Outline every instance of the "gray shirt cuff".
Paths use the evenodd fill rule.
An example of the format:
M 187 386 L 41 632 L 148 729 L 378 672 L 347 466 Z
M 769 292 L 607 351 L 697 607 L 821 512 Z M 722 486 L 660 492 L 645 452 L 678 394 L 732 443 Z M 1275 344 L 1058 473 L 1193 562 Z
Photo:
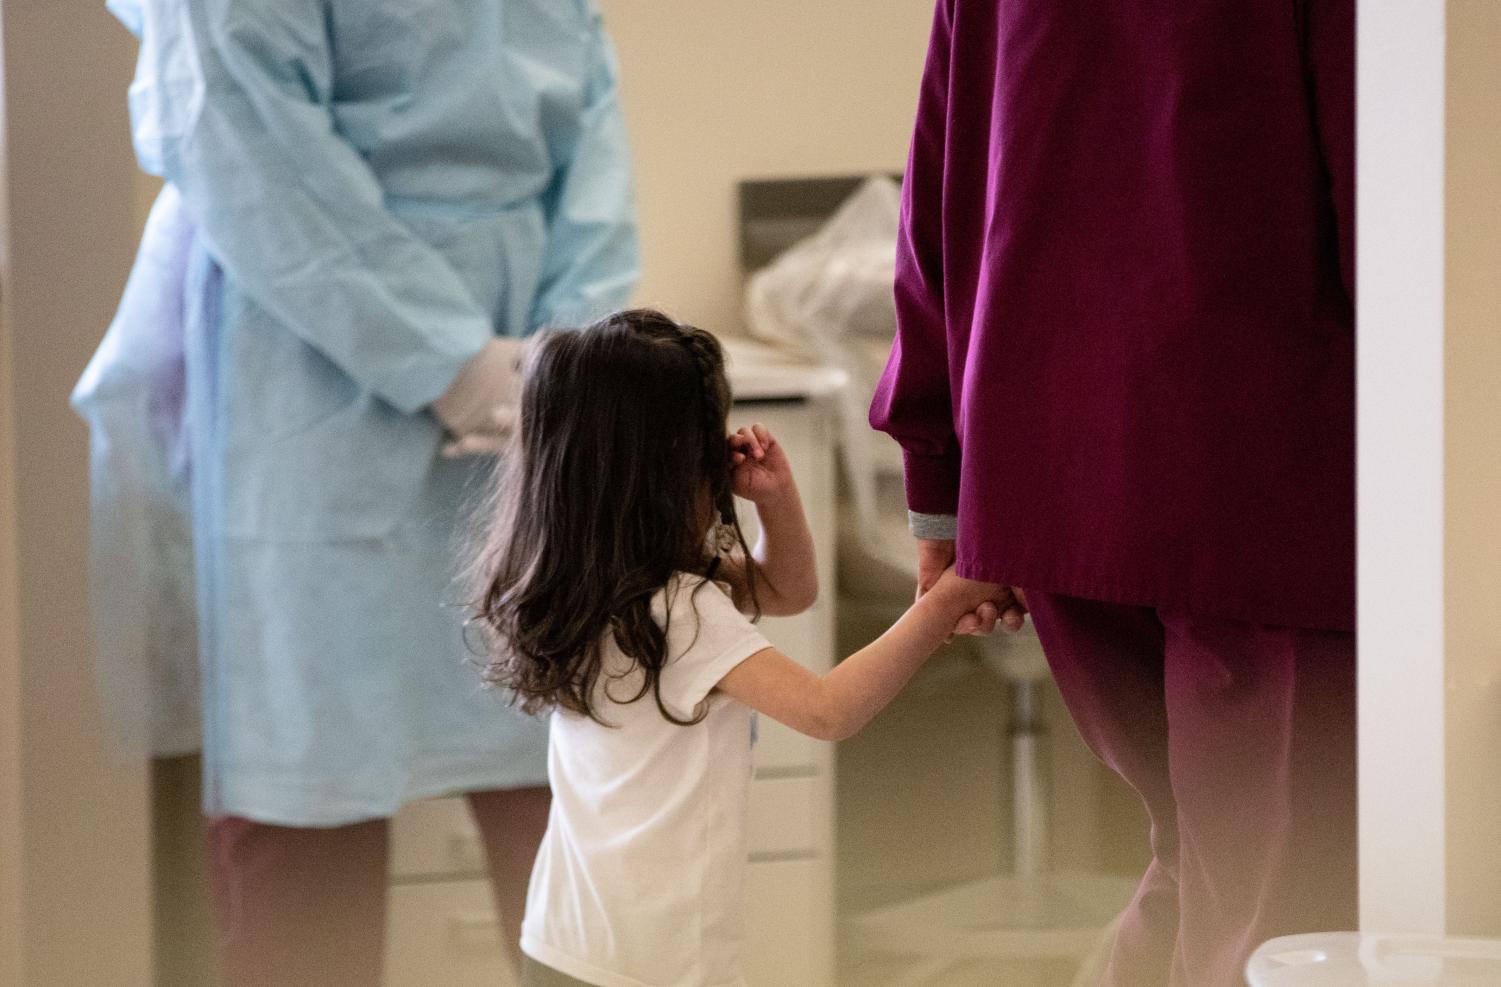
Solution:
M 909 526 L 913 536 L 920 539 L 941 540 L 955 540 L 957 533 L 957 516 L 950 514 L 926 514 L 909 510 Z

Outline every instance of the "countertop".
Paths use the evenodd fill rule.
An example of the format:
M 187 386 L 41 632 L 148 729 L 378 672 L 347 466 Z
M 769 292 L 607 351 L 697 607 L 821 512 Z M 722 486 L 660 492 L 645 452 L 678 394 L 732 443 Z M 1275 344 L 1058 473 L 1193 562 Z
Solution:
M 801 400 L 825 397 L 836 393 L 848 383 L 848 376 L 842 369 L 810 362 L 744 336 L 722 336 L 720 341 L 725 351 L 729 377 L 736 402 L 753 401 Z

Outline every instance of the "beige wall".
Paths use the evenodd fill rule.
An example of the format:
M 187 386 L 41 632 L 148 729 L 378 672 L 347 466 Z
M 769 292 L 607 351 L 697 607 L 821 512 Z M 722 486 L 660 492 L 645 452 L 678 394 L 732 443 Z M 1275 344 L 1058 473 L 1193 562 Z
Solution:
M 0 983 L 19 983 L 22 971 L 22 845 L 23 829 L 20 809 L 22 792 L 20 719 L 15 713 L 21 706 L 15 490 L 8 478 L 15 476 L 16 458 L 13 437 L 15 417 L 10 381 L 12 375 L 8 329 L 4 308 L 0 304 Z M 4 293 L 8 263 L 0 256 L 0 298 Z M 0 197 L 0 230 L 8 226 L 2 197 Z M 0 156 L 0 189 L 5 187 L 2 153 Z M 5 250 L 5 237 L 0 236 L 0 252 Z
M 620 55 L 624 106 L 630 131 L 643 239 L 645 276 L 637 299 L 715 330 L 739 325 L 741 280 L 737 256 L 736 182 L 753 178 L 901 171 L 904 165 L 933 4 L 932 0 L 823 0 L 814 4 L 795 0 L 599 0 Z
M 1501 547 L 1501 114 L 1501 5 L 1492 0 L 1452 0 L 1448 3 L 1446 251 L 1445 510 L 1447 685 L 1447 831 L 1449 932 L 1501 937 L 1501 729 Z
M 87 504 L 86 435 L 66 399 L 111 314 L 132 253 L 131 162 L 122 107 L 132 59 L 120 29 L 97 2 L 7 2 L 3 6 L 5 205 L 0 361 L 0 812 L 0 981 L 25 987 L 128 987 L 150 982 L 150 895 L 145 767 L 111 751 L 97 703 L 85 596 Z

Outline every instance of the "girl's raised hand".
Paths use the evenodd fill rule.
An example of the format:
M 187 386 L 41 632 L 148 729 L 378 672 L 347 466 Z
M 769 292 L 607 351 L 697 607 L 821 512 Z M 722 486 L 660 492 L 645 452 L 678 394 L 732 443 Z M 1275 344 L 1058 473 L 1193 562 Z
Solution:
M 735 495 L 757 504 L 764 504 L 795 488 L 790 464 L 781 446 L 763 425 L 757 424 L 748 427 L 742 427 L 727 438 L 732 472 L 732 490 Z

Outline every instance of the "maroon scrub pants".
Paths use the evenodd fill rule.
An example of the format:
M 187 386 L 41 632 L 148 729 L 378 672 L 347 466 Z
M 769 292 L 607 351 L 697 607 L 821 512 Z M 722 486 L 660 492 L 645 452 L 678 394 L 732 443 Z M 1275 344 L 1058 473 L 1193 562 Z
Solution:
M 389 819 L 328 828 L 272 826 L 232 816 L 208 820 L 207 845 L 220 937 L 221 969 L 227 987 L 380 987 L 383 960 L 389 831 Z M 516 954 L 528 878 L 547 820 L 550 798 L 547 788 L 469 793 L 470 808 L 485 842 L 502 930 L 510 949 Z
M 1103 984 L 1115 987 L 1240 987 L 1248 955 L 1264 940 L 1283 934 L 1356 928 L 1355 641 L 1352 634 L 1269 626 L 1029 592 L 1026 598 L 1062 697 L 1089 748 L 1139 793 L 1150 817 L 1152 860 L 1121 925 Z

